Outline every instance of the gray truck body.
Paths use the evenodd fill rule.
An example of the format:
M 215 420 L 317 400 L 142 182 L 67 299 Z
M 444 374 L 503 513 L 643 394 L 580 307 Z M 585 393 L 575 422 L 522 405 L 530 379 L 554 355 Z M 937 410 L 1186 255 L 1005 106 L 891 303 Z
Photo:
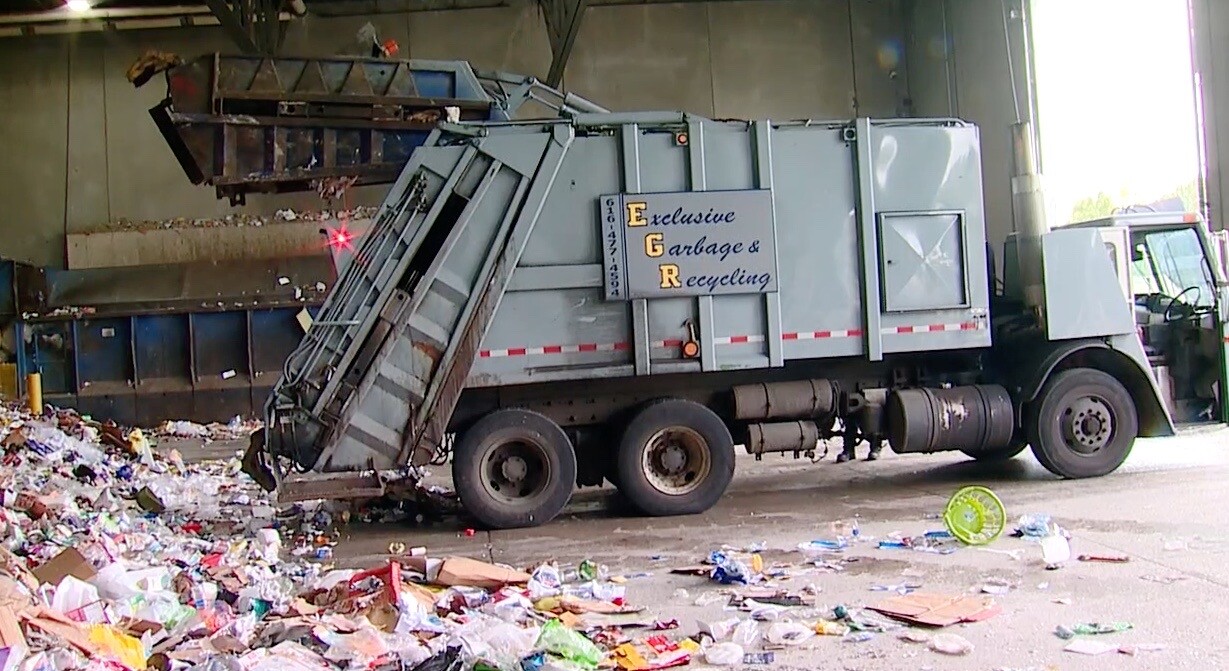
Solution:
M 1023 408 L 1065 356 L 1092 347 L 1112 352 L 1139 407 L 1140 433 L 1158 435 L 1174 430 L 1136 332 L 1129 295 L 1096 227 L 1055 230 L 1041 236 L 1046 296 L 1044 328 L 1017 328 L 996 348 L 998 321 L 1020 319 L 1026 308 L 993 314 L 977 126 L 954 119 L 855 120 L 844 122 L 718 122 L 681 113 L 583 114 L 543 121 L 442 124 L 413 155 L 382 205 L 374 227 L 355 250 L 344 252 L 339 280 L 269 399 L 266 451 L 316 472 L 379 471 L 426 463 L 449 435 L 497 408 L 525 404 L 569 430 L 599 427 L 646 400 L 665 395 L 692 398 L 716 409 L 734 385 L 833 376 L 844 399 L 864 389 L 994 383 L 1009 393 L 1016 414 L 1005 421 L 1019 429 Z M 578 459 L 588 454 L 576 437 Z

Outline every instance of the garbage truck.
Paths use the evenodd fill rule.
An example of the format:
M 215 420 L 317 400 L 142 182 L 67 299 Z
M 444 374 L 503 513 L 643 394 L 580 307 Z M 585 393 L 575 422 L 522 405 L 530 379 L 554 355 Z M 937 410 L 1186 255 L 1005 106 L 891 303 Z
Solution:
M 1171 436 L 1178 407 L 1224 418 L 1227 281 L 1206 225 L 1191 215 L 1132 215 L 1048 229 L 1029 124 L 1014 126 L 1014 231 L 997 253 L 988 243 L 978 126 L 954 118 L 717 121 L 682 112 L 613 113 L 574 97 L 551 119 L 442 121 L 408 158 L 368 233 L 340 258 L 340 276 L 269 397 L 264 430 L 255 434 L 243 460 L 246 472 L 288 497 L 361 497 L 386 493 L 391 475 L 426 464 L 450 449 L 454 486 L 465 511 L 490 528 L 543 525 L 561 512 L 576 488 L 612 483 L 635 509 L 651 517 L 699 513 L 717 504 L 733 478 L 737 453 L 811 455 L 827 440 L 915 454 L 954 450 L 981 461 L 1009 459 L 1029 447 L 1043 466 L 1063 478 L 1101 477 L 1122 465 L 1138 436 Z

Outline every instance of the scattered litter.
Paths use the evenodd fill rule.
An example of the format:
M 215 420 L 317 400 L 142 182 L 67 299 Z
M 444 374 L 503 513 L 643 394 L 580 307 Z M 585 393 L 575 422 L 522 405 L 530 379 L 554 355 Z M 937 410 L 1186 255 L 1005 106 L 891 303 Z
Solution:
M 1066 640 L 1074 638 L 1075 634 L 1074 630 L 1063 625 L 1057 625 L 1055 628 L 1054 633 L 1058 638 Z
M 754 647 L 760 638 L 760 633 L 756 622 L 752 620 L 742 620 L 734 629 L 732 635 L 732 641 L 740 645 L 745 649 Z
M 877 592 L 894 592 L 901 595 L 906 595 L 918 589 L 922 586 L 920 583 L 911 583 L 907 582 L 898 584 L 886 585 L 878 584 L 870 586 L 870 591 Z
M 726 642 L 713 644 L 703 649 L 703 658 L 706 663 L 716 666 L 735 666 L 743 662 L 744 656 L 744 651 L 742 647 L 735 643 Z
M 769 626 L 764 635 L 765 640 L 769 643 L 775 645 L 786 645 L 791 646 L 800 644 L 815 636 L 816 632 L 806 626 L 792 622 L 776 622 Z
M 1026 538 L 1040 539 L 1053 535 L 1062 535 L 1062 529 L 1052 519 L 1050 515 L 1033 513 L 1021 516 L 1017 521 L 1013 535 Z
M 282 276 L 277 279 L 278 284 L 283 286 L 288 285 L 291 281 L 289 277 Z
M 1121 646 L 1117 649 L 1121 653 L 1130 656 L 1135 656 L 1141 652 L 1149 652 L 1165 650 L 1168 646 L 1165 644 L 1154 644 L 1134 644 Z
M 931 635 L 923 631 L 912 629 L 908 629 L 901 631 L 898 635 L 899 639 L 907 642 L 916 643 L 928 643 L 931 639 Z
M 1185 580 L 1189 578 L 1188 576 L 1176 574 L 1167 575 L 1148 574 L 1141 576 L 1141 579 L 1166 585 Z
M 748 665 L 767 665 L 775 663 L 775 652 L 756 652 L 754 653 L 745 653 L 743 659 L 743 664 Z
M 1087 639 L 1074 639 L 1064 647 L 1065 651 L 1086 655 L 1096 656 L 1112 652 L 1118 649 L 1117 646 Z
M 843 637 L 843 641 L 847 642 L 858 643 L 867 642 L 875 638 L 876 634 L 874 632 L 864 631 L 853 631 Z
M 1063 597 L 1061 598 L 1057 598 L 1053 599 L 1053 603 L 1063 605 L 1070 605 L 1074 602 L 1071 598 L 1067 597 Z
M 973 650 L 973 644 L 963 637 L 956 634 L 948 633 L 938 633 L 929 641 L 929 648 L 933 651 L 947 655 L 963 655 L 967 654 Z
M 1078 555 L 1078 561 L 1085 562 L 1116 563 L 1127 563 L 1131 560 L 1128 556 L 1122 555 Z
M 813 628 L 816 633 L 820 635 L 839 636 L 846 636 L 850 631 L 850 626 L 841 623 L 822 619 L 815 623 Z
M 1064 537 L 1060 535 L 1052 535 L 1041 539 L 1042 558 L 1047 570 L 1053 570 L 1058 568 L 1064 563 L 1070 560 L 1071 554 L 1069 541 Z
M 1163 543 L 1163 550 L 1168 551 L 1182 551 L 1190 549 L 1187 540 L 1180 538 L 1176 538 L 1174 539 L 1166 539 Z
M 698 628 L 701 634 L 705 634 L 717 641 L 722 641 L 731 636 L 740 622 L 739 618 L 735 617 L 730 619 L 710 622 L 698 622 Z
M 1076 635 L 1093 635 L 1117 633 L 1129 630 L 1133 628 L 1133 624 L 1125 622 L 1099 623 L 1094 622 L 1090 623 L 1082 623 L 1074 625 L 1071 629 Z
M 1018 585 L 1015 582 L 1004 578 L 995 577 L 986 579 L 980 589 L 982 593 L 994 595 L 1004 595 L 1009 593 Z

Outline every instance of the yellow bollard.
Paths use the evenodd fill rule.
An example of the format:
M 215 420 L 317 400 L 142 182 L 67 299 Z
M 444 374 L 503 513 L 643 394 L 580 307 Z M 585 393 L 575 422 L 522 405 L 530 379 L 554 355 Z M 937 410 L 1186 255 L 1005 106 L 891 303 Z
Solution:
M 41 415 L 43 411 L 43 400 L 41 384 L 41 374 L 36 372 L 27 374 L 26 379 L 26 383 L 28 403 L 28 408 L 31 413 L 35 415 Z

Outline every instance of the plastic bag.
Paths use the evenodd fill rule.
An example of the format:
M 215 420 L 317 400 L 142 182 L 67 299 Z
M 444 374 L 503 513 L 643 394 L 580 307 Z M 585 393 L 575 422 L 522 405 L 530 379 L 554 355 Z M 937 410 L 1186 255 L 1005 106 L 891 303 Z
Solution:
M 1020 517 L 1017 522 L 1017 529 L 1022 536 L 1029 538 L 1042 538 L 1051 535 L 1051 516 L 1043 514 L 1027 514 Z
M 583 635 L 565 626 L 557 620 L 551 620 L 543 626 L 536 644 L 539 648 L 563 658 L 577 663 L 586 668 L 595 668 L 602 660 L 604 656 L 601 650 Z
M 701 632 L 709 635 L 716 641 L 722 641 L 730 636 L 738 625 L 740 621 L 737 617 L 726 620 L 709 622 L 699 622 L 699 628 Z
M 735 627 L 732 637 L 733 642 L 740 645 L 744 648 L 752 648 L 760 638 L 757 623 L 752 620 L 744 620 Z
M 752 620 L 769 622 L 777 620 L 786 609 L 785 607 L 772 604 L 763 604 L 748 598 L 743 604 L 749 608 Z
M 721 584 L 747 584 L 750 571 L 744 563 L 739 561 L 723 557 L 721 561 L 714 570 L 712 574 L 712 580 Z
M 815 636 L 815 632 L 811 629 L 798 623 L 783 621 L 776 622 L 769 626 L 765 634 L 765 639 L 770 643 L 776 645 L 798 645 Z
M 445 633 L 447 630 L 442 620 L 433 612 L 429 612 L 424 605 L 412 596 L 402 592 L 398 600 L 399 615 L 394 631 L 399 634 L 407 634 L 413 632 Z
M 278 562 L 282 544 L 281 538 L 276 529 L 268 528 L 257 530 L 254 544 L 254 548 L 259 557 L 266 562 L 272 564 Z
M 53 608 L 61 613 L 68 614 L 89 604 L 99 601 L 100 597 L 96 587 L 69 575 L 64 577 L 56 588 L 51 604 Z
M 534 570 L 527 585 L 530 599 L 535 602 L 542 598 L 561 594 L 562 580 L 558 568 L 551 564 L 543 564 Z
M 714 666 L 736 666 L 742 663 L 744 654 L 744 649 L 739 644 L 727 642 L 714 644 L 703 649 L 703 654 L 705 662 Z
M 487 662 L 504 671 L 517 671 L 522 658 L 532 653 L 541 633 L 541 628 L 534 626 L 525 628 L 486 617 L 473 620 L 456 633 L 455 638 L 460 640 L 471 655 Z
M 350 634 L 340 634 L 328 630 L 321 626 L 314 628 L 313 633 L 321 642 L 329 646 L 324 655 L 326 659 L 336 662 L 353 661 L 352 666 L 367 666 L 368 663 L 389 653 L 389 648 L 383 635 L 370 624 L 363 624 L 358 630 Z

